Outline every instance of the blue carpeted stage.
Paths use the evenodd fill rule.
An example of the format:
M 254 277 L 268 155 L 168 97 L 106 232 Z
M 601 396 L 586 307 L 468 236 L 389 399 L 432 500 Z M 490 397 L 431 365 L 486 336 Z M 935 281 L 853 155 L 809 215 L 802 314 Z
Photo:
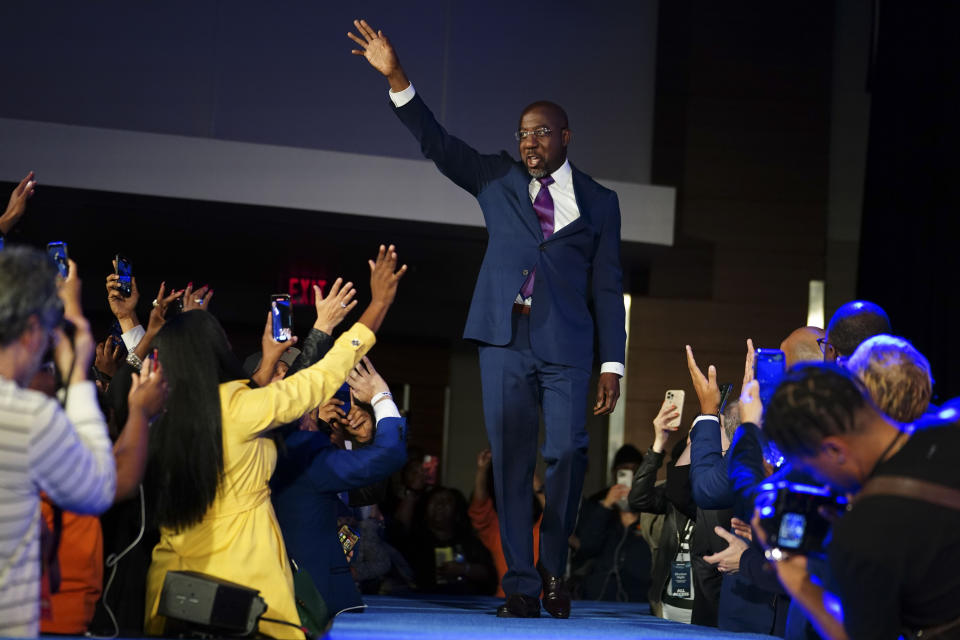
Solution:
M 378 596 L 364 596 L 367 607 L 363 613 L 344 613 L 336 617 L 328 638 L 332 640 L 444 640 L 463 639 L 530 640 L 542 638 L 553 640 L 575 639 L 632 640 L 678 638 L 741 639 L 771 638 L 763 635 L 723 632 L 718 630 L 675 623 L 650 616 L 648 605 L 573 601 L 570 620 L 555 620 L 545 613 L 538 619 L 499 619 L 493 613 L 502 600 L 490 597 L 469 597 L 453 598 L 440 596 L 413 598 Z

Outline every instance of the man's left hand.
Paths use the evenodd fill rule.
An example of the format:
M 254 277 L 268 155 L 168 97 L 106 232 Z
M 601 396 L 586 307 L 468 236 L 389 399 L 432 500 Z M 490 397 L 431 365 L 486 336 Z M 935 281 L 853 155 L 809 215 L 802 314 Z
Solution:
M 616 406 L 620 393 L 620 376 L 615 373 L 606 372 L 608 373 L 601 373 L 598 384 L 597 399 L 593 412 L 596 416 L 610 414 Z

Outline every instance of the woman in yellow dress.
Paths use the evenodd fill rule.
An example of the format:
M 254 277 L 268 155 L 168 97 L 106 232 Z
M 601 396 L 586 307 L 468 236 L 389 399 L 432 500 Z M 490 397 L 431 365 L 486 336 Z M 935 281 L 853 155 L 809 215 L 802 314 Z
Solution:
M 300 623 L 294 600 L 293 579 L 281 533 L 270 499 L 269 480 L 276 465 L 277 451 L 269 430 L 294 420 L 330 398 L 369 349 L 392 301 L 405 266 L 396 271 L 397 257 L 393 247 L 381 247 L 376 261 L 371 261 L 371 302 L 355 326 L 342 334 L 323 360 L 289 377 L 260 388 L 249 388 L 220 324 L 206 311 L 187 311 L 168 322 L 154 340 L 170 388 L 166 414 L 151 428 L 147 482 L 149 505 L 161 533 L 147 576 L 145 631 L 150 635 L 163 635 L 166 619 L 156 614 L 166 571 L 190 570 L 208 574 L 258 590 L 269 607 L 263 616 L 288 623 L 260 622 L 259 632 L 277 638 L 304 638 L 296 628 Z

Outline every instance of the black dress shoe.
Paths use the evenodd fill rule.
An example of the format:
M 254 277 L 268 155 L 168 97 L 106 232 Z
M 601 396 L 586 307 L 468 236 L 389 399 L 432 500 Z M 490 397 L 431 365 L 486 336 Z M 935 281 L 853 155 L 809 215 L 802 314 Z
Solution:
M 548 576 L 544 578 L 543 587 L 543 607 L 549 614 L 555 618 L 565 619 L 569 617 L 570 611 L 570 593 L 562 577 Z
M 540 616 L 540 601 L 536 598 L 520 594 L 511 594 L 506 600 L 506 602 L 497 609 L 497 617 L 534 618 Z

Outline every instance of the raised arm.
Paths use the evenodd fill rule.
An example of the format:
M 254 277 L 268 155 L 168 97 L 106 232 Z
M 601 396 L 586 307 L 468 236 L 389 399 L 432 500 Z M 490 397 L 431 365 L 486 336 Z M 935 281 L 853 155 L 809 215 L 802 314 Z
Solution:
M 440 124 L 414 89 L 399 62 L 396 52 L 382 31 L 374 29 L 362 19 L 354 23 L 358 34 L 350 32 L 347 36 L 361 49 L 353 49 L 352 54 L 365 57 L 371 66 L 387 78 L 391 89 L 390 96 L 396 114 L 419 142 L 424 156 L 434 162 L 441 172 L 456 184 L 475 196 L 492 180 L 502 176 L 516 163 L 505 151 L 499 154 L 481 154 L 464 141 L 448 133 Z

